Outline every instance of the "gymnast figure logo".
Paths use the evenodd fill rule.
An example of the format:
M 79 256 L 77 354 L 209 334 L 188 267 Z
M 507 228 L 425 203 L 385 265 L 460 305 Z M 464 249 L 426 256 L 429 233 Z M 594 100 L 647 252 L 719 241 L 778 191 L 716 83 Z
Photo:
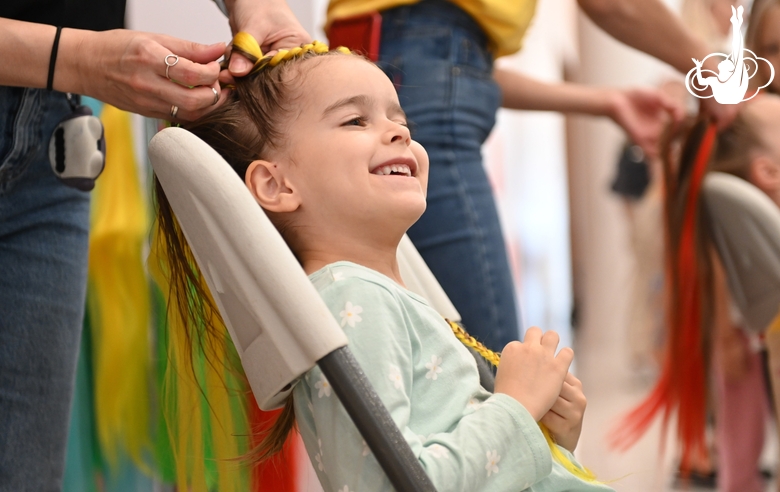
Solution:
M 732 26 L 732 54 L 714 53 L 709 55 L 701 61 L 692 59 L 696 66 L 687 73 L 685 81 L 686 87 L 691 94 L 698 98 L 705 99 L 713 96 L 719 104 L 736 104 L 751 99 L 757 95 L 760 90 L 768 86 L 774 78 L 774 68 L 768 60 L 757 56 L 754 52 L 744 47 L 744 43 L 741 33 L 743 7 L 739 6 L 736 11 L 732 5 L 732 15 L 730 19 Z M 745 98 L 749 84 L 749 80 L 756 75 L 760 61 L 768 64 L 770 71 L 770 76 L 768 81 L 747 98 Z M 724 58 L 718 65 L 718 74 L 711 70 L 702 69 L 702 64 L 711 57 Z M 708 87 L 712 88 L 712 94 L 703 96 L 696 93 L 705 91 Z M 713 75 L 704 77 L 708 73 Z

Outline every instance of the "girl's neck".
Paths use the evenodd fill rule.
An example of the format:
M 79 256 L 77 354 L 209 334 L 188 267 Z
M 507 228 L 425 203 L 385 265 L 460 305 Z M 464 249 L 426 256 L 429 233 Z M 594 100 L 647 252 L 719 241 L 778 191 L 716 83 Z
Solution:
M 387 245 L 383 246 L 362 244 L 358 245 L 345 241 L 334 244 L 328 244 L 326 248 L 315 245 L 305 248 L 300 248 L 296 253 L 307 275 L 311 274 L 330 264 L 340 261 L 349 261 L 374 270 L 390 278 L 400 285 L 405 287 L 399 271 L 397 259 L 397 245 Z

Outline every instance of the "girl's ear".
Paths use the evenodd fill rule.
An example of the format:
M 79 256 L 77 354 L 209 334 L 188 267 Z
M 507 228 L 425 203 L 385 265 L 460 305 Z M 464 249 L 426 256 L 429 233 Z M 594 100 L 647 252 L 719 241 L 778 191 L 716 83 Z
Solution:
M 761 155 L 754 158 L 751 163 L 750 170 L 750 181 L 764 192 L 771 195 L 777 194 L 780 190 L 780 163 L 773 159 L 765 155 Z
M 297 210 L 301 203 L 298 193 L 289 187 L 283 171 L 277 164 L 263 160 L 255 160 L 248 166 L 245 176 L 245 183 L 256 200 L 263 209 L 272 212 L 291 212 Z

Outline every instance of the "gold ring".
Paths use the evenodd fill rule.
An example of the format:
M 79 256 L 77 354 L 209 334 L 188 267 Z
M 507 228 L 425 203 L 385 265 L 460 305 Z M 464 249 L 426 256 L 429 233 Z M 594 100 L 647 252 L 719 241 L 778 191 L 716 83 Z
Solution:
M 212 104 L 212 105 L 216 105 L 219 100 L 219 97 L 220 95 L 216 88 L 212 87 L 211 88 L 211 89 L 214 93 L 214 100 Z
M 179 109 L 177 106 L 173 105 L 172 106 L 170 112 L 170 114 L 171 118 L 175 119 L 177 115 Z

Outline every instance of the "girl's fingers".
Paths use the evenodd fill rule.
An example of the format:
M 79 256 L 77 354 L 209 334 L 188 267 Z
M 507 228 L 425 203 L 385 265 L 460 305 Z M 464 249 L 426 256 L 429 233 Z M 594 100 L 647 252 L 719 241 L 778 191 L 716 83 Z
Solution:
M 558 431 L 564 428 L 567 424 L 566 419 L 556 412 L 551 410 L 544 415 L 540 421 L 540 423 L 544 424 L 547 428 L 554 431 Z
M 563 347 L 558 353 L 556 358 L 561 364 L 565 366 L 567 372 L 573 360 L 574 354 L 573 350 L 569 347 Z
M 523 343 L 539 343 L 542 337 L 542 332 L 540 328 L 534 326 L 528 329 L 525 334 L 524 338 Z
M 547 331 L 542 335 L 541 340 L 541 344 L 545 347 L 553 351 L 557 348 L 560 338 L 558 334 L 554 331 Z

